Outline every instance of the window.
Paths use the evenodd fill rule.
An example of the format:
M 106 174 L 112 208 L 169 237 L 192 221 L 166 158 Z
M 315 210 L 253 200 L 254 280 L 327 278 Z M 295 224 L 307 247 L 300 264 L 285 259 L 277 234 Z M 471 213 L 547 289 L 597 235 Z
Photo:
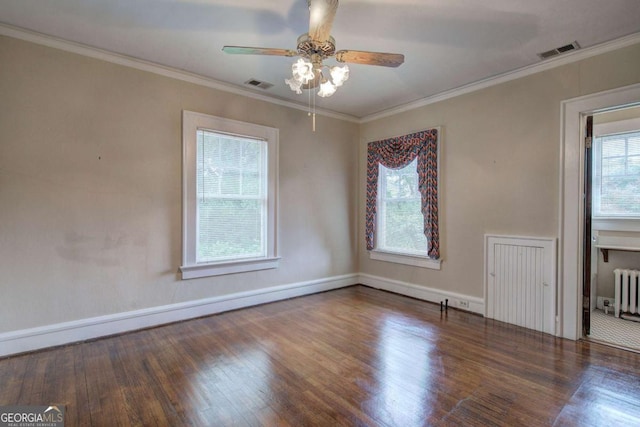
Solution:
M 377 249 L 388 252 L 411 255 L 428 256 L 427 248 L 428 244 L 424 231 L 424 222 L 421 210 L 421 195 L 418 189 L 418 175 L 416 170 L 417 158 L 401 169 L 391 169 L 380 165 L 379 170 Z
M 640 131 L 605 135 L 594 138 L 594 144 L 593 213 L 594 217 L 608 218 L 640 218 Z
M 266 156 L 266 141 L 198 129 L 197 136 L 196 185 L 197 221 L 196 262 L 203 263 L 220 261 L 237 258 L 266 257 L 266 241 L 264 220 L 267 216 L 266 177 L 264 173 Z
M 277 184 L 277 129 L 185 111 L 183 115 L 183 263 L 181 267 L 183 279 L 275 268 L 278 266 L 276 230 Z
M 440 269 L 440 247 L 438 217 L 438 129 L 430 129 L 412 134 L 369 143 L 367 150 L 367 195 L 365 224 L 367 249 L 371 259 L 393 262 L 435 269 Z

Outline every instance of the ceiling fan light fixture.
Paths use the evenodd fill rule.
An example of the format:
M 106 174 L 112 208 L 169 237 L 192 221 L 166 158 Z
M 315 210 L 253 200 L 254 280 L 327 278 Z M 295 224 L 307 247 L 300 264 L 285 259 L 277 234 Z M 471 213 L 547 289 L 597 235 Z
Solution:
M 349 50 L 336 51 L 335 39 L 330 34 L 338 6 L 339 0 L 307 0 L 309 8 L 309 31 L 298 36 L 296 50 L 288 49 L 241 46 L 224 46 L 223 51 L 229 54 L 265 55 L 291 57 L 301 57 L 292 66 L 292 77 L 284 79 L 285 83 L 297 94 L 302 94 L 303 90 L 309 90 L 309 116 L 313 116 L 313 129 L 315 132 L 315 106 L 316 94 L 321 97 L 331 96 L 349 77 L 349 69 L 346 65 L 330 67 L 322 64 L 325 59 L 333 58 L 340 63 L 350 63 L 391 67 L 399 67 L 404 61 L 404 54 Z
M 336 92 L 337 88 L 337 86 L 333 84 L 330 80 L 326 79 L 320 84 L 320 88 L 318 92 L 318 96 L 326 98 L 332 95 Z
M 296 94 L 302 94 L 302 87 L 303 83 L 295 78 L 290 78 L 292 79 L 285 79 L 285 83 L 289 86 L 292 91 L 296 92 Z
M 347 65 L 342 67 L 338 66 L 334 66 L 330 68 L 330 73 L 333 84 L 337 87 L 342 86 L 345 81 L 349 79 L 349 69 Z
M 306 84 L 310 82 L 315 77 L 313 69 L 313 63 L 305 58 L 299 58 L 292 66 L 292 75 L 294 79 L 298 81 L 302 84 Z

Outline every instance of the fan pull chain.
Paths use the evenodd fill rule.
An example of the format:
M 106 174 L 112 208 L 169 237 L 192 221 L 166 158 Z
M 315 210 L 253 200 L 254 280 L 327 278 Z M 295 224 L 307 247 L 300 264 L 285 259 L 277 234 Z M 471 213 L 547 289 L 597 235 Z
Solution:
M 311 115 L 311 91 L 309 90 L 307 91 L 308 97 L 308 117 L 312 116 Z
M 311 95 L 312 89 L 310 89 L 307 91 L 308 97 L 308 105 L 309 107 L 308 116 L 311 116 Z
M 313 96 L 313 106 L 312 125 L 312 131 L 315 132 L 316 130 L 316 94 L 314 89 Z

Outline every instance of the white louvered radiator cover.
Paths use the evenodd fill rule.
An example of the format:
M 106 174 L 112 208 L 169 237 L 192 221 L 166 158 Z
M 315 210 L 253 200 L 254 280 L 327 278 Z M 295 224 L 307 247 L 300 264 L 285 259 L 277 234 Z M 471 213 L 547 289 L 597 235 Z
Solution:
M 521 237 L 485 235 L 485 285 L 486 317 L 555 335 L 556 331 L 556 238 Z

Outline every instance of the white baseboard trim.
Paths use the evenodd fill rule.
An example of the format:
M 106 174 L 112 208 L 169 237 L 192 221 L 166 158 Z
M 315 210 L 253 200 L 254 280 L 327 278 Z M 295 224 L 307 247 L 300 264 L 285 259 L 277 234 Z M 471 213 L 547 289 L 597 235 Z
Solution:
M 358 284 L 359 274 L 349 274 L 327 278 L 272 287 L 222 296 L 149 308 L 127 312 L 90 318 L 4 333 L 0 334 L 0 357 L 112 335 L 213 314 L 330 290 Z
M 0 357 L 83 341 L 199 317 L 286 299 L 360 284 L 435 303 L 449 299 L 449 306 L 484 315 L 484 303 L 483 299 L 366 274 L 349 274 L 339 276 L 266 288 L 216 297 L 90 318 L 4 333 L 0 334 Z M 468 302 L 469 308 L 459 306 L 461 301 Z
M 380 289 L 395 293 L 438 304 L 448 298 L 448 306 L 468 311 L 482 315 L 485 313 L 485 304 L 484 299 L 480 298 L 441 290 L 399 281 L 361 273 L 358 277 L 361 284 L 378 289 Z M 469 307 L 464 307 L 460 302 L 467 302 Z

